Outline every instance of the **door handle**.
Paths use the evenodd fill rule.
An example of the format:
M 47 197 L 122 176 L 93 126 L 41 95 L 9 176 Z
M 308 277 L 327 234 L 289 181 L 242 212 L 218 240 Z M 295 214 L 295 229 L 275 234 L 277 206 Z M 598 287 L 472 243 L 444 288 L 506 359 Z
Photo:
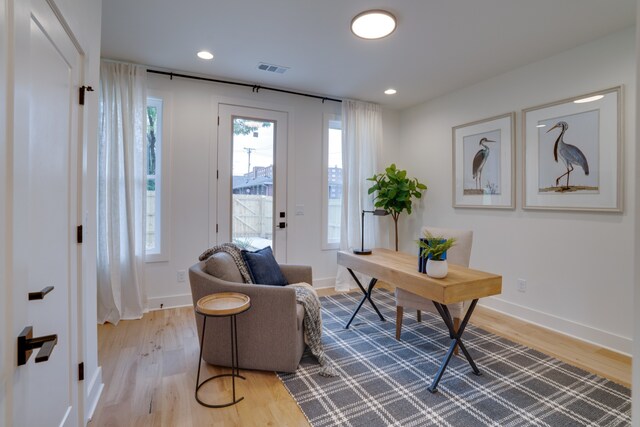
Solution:
M 29 292 L 28 297 L 29 300 L 40 300 L 44 299 L 45 296 L 53 290 L 54 290 L 54 286 L 47 286 L 40 291 L 38 292 Z
M 26 364 L 31 355 L 33 349 L 40 348 L 35 360 L 36 363 L 48 361 L 53 349 L 57 343 L 57 335 L 55 334 L 33 338 L 33 326 L 26 326 L 17 338 L 18 350 L 18 366 Z

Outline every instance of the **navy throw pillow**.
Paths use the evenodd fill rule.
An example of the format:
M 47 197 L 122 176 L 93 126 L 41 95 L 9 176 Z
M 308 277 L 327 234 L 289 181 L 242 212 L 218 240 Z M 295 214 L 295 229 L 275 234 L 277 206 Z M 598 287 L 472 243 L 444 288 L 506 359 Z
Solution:
M 289 285 L 273 255 L 272 248 L 268 246 L 264 248 L 253 252 L 245 250 L 240 251 L 246 263 L 253 282 L 259 284 L 281 286 Z

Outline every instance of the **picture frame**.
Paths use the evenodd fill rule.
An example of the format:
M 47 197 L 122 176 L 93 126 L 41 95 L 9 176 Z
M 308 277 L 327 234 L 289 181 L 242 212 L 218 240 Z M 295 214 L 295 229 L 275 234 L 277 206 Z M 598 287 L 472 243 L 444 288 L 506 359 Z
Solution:
M 515 209 L 515 112 L 510 112 L 505 114 L 453 127 L 452 132 L 453 160 L 453 208 L 472 208 Z
M 523 209 L 540 209 L 582 211 L 622 212 L 622 151 L 623 147 L 622 132 L 622 85 L 612 88 L 590 93 L 522 110 L 523 146 Z

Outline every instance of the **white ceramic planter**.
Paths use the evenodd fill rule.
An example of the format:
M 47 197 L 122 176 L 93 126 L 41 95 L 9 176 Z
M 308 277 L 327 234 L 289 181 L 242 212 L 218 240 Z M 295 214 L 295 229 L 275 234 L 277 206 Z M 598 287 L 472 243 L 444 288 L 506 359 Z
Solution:
M 427 259 L 426 270 L 427 275 L 433 278 L 443 278 L 447 276 L 448 272 L 448 264 L 446 260 L 437 260 Z

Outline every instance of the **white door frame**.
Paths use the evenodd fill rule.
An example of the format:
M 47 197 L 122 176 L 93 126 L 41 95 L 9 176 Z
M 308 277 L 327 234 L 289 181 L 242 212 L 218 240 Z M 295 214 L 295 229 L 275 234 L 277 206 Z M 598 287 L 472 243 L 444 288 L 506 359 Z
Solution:
M 28 188 L 29 153 L 30 123 L 30 42 L 33 25 L 42 29 L 49 39 L 56 43 L 64 38 L 65 52 L 59 51 L 73 62 L 70 91 L 69 124 L 70 150 L 68 154 L 69 178 L 68 184 L 69 200 L 67 221 L 69 236 L 68 270 L 70 285 L 66 301 L 68 305 L 68 338 L 65 344 L 68 358 L 63 364 L 69 368 L 69 407 L 61 420 L 50 420 L 68 425 L 79 425 L 84 417 L 80 405 L 83 388 L 77 377 L 77 364 L 82 351 L 78 318 L 80 310 L 79 295 L 82 266 L 80 248 L 75 242 L 75 228 L 80 222 L 79 214 L 82 204 L 82 160 L 83 116 L 77 102 L 78 87 L 83 77 L 84 53 L 56 5 L 49 0 L 12 1 L 13 15 L 5 16 L 7 5 L 5 0 L 0 0 L 0 21 L 4 25 L 11 21 L 13 30 L 8 52 L 0 51 L 1 74 L 7 90 L 6 107 L 14 112 L 3 128 L 5 133 L 0 138 L 0 149 L 6 162 L 2 168 L 7 174 L 0 179 L 0 198 L 3 208 L 0 218 L 0 223 L 3 246 L 0 252 L 3 256 L 2 297 L 3 316 L 0 344 L 1 359 L 0 370 L 0 424 L 17 425 L 25 421 L 25 411 L 47 411 L 46 402 L 36 402 L 27 395 L 26 369 L 17 366 L 16 338 L 24 326 L 32 324 L 28 314 L 38 311 L 25 295 L 31 290 L 26 280 L 30 270 L 38 268 L 38 261 L 30 257 L 28 239 L 28 213 L 30 209 L 29 196 L 24 190 Z M 34 336 L 42 335 L 43 331 L 34 324 Z M 34 354 L 27 363 L 34 364 Z

